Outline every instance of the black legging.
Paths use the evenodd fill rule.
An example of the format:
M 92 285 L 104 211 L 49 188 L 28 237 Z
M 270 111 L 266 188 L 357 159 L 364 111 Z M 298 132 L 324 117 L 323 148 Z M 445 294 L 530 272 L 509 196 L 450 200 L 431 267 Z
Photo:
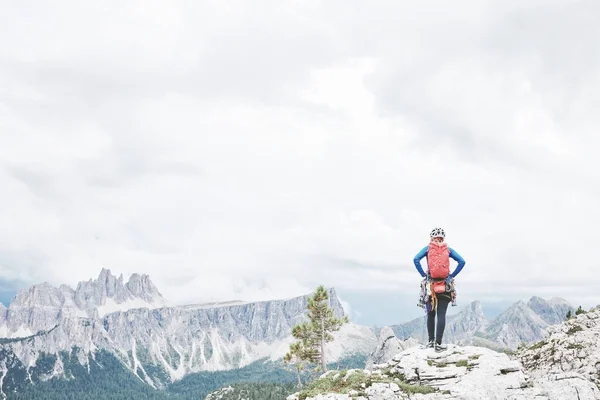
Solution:
M 438 302 L 437 306 L 437 310 L 433 310 L 427 314 L 427 325 L 429 340 L 430 342 L 434 340 L 434 334 L 435 318 L 437 313 L 437 329 L 435 333 L 435 340 L 437 344 L 441 344 L 444 331 L 445 327 L 447 309 L 450 302 L 450 298 L 443 294 L 438 294 L 437 297 Z

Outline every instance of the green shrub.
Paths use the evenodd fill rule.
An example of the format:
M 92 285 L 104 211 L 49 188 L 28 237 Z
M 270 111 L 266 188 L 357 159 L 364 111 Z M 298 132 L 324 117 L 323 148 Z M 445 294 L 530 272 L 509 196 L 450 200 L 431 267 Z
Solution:
M 364 395 L 364 389 L 377 382 L 386 383 L 396 383 L 402 391 L 408 394 L 427 394 L 436 392 L 439 390 L 430 386 L 410 384 L 406 382 L 405 375 L 390 369 L 382 370 L 382 374 L 373 374 L 369 375 L 360 370 L 355 371 L 344 381 L 347 370 L 338 371 L 334 373 L 330 373 L 323 378 L 319 378 L 311 383 L 303 390 L 299 392 L 298 396 L 299 400 L 304 400 L 309 397 L 315 397 L 319 394 L 334 393 L 348 393 L 352 390 L 356 390 L 359 394 Z
M 570 344 L 568 345 L 567 345 L 566 349 L 575 349 L 580 350 L 578 349 L 583 349 L 584 346 L 580 344 Z
M 571 327 L 567 332 L 568 335 L 571 335 L 575 333 L 583 330 L 583 328 L 579 325 L 575 325 Z
M 540 341 L 531 346 L 530 349 L 531 350 L 539 349 L 540 348 L 547 344 L 548 343 L 544 340 Z

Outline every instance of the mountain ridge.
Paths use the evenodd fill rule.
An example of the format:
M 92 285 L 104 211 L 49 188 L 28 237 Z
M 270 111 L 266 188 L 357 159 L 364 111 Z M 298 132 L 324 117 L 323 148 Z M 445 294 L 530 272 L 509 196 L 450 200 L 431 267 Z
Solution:
M 97 351 L 107 351 L 119 359 L 121 363 L 142 381 L 155 388 L 161 388 L 190 374 L 205 371 L 218 371 L 239 368 L 261 359 L 278 360 L 287 352 L 292 341 L 291 330 L 294 325 L 306 320 L 308 294 L 284 299 L 253 302 L 234 301 L 182 306 L 169 306 L 147 275 L 134 274 L 127 283 L 104 268 L 98 278 L 78 283 L 76 290 L 63 285 L 57 288 L 47 283 L 38 284 L 19 292 L 9 306 L 0 312 L 0 332 L 4 337 L 1 349 L 11 354 L 27 369 L 34 367 L 41 354 L 53 356 L 65 351 L 74 356 L 82 367 L 89 369 Z M 376 344 L 376 334 L 368 327 L 350 323 L 334 334 L 337 340 L 326 347 L 326 356 L 333 361 L 352 354 L 368 354 Z M 329 304 L 338 318 L 346 314 L 334 288 L 328 288 Z M 48 377 L 66 377 L 60 356 L 55 358 L 55 365 Z
M 464 345 L 478 342 L 481 346 L 489 342 L 486 347 L 493 347 L 492 343 L 504 348 L 514 350 L 522 343 L 528 344 L 540 340 L 543 336 L 548 327 L 565 320 L 568 311 L 574 312 L 575 308 L 566 300 L 557 297 L 547 300 L 537 296 L 532 296 L 527 302 L 519 300 L 511 305 L 494 318 L 490 320 L 485 317 L 481 302 L 476 300 L 468 304 L 458 313 L 447 316 L 446 328 L 444 332 L 444 342 Z M 422 342 L 427 341 L 427 333 L 425 323 L 425 316 L 404 323 L 390 326 L 396 336 L 400 339 L 414 338 Z
M 281 360 L 292 342 L 291 327 L 305 319 L 308 294 L 282 299 L 255 301 L 238 300 L 171 306 L 146 274 L 133 274 L 126 283 L 122 274 L 117 277 L 108 269 L 102 269 L 98 278 L 80 282 L 74 289 L 66 285 L 55 287 L 45 282 L 20 291 L 7 307 L 0 307 L 0 350 L 7 356 L 1 361 L 22 368 L 24 377 L 33 372 L 40 357 L 55 364 L 44 372 L 44 379 L 65 378 L 71 375 L 65 369 L 65 360 L 57 355 L 67 352 L 72 362 L 89 371 L 99 351 L 110 353 L 141 382 L 156 389 L 160 389 L 191 374 L 210 371 L 225 371 L 243 367 L 262 359 L 272 361 Z M 468 304 L 457 314 L 448 316 L 445 338 L 458 343 L 501 347 L 496 341 L 500 337 L 511 339 L 515 334 L 509 329 L 514 321 L 533 320 L 539 325 L 547 323 L 530 307 L 535 307 L 548 322 L 559 317 L 566 306 L 563 299 L 545 300 L 534 296 L 528 303 L 517 302 L 492 321 L 485 320 L 481 302 L 477 301 Z M 327 360 L 334 361 L 347 356 L 373 354 L 379 340 L 374 328 L 350 322 L 334 333 L 335 340 L 326 347 Z M 424 330 L 423 317 L 389 329 L 397 336 L 416 336 Z M 330 306 L 338 317 L 347 315 L 334 287 L 328 289 Z M 380 352 L 387 352 L 408 345 L 392 341 Z

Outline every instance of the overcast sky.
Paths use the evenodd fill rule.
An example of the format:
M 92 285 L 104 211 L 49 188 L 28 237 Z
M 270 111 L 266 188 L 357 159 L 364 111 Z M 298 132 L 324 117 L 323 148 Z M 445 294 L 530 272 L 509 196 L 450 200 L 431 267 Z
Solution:
M 536 296 L 560 297 L 587 307 L 600 303 L 597 251 L 599 230 L 600 168 L 600 4 L 597 0 L 397 1 L 302 0 L 252 1 L 81 1 L 35 2 L 4 0 L 0 6 L 0 272 L 3 293 L 43 281 L 71 284 L 97 276 L 103 266 L 117 274 L 148 273 L 165 297 L 175 303 L 283 298 L 308 293 L 319 284 L 336 287 L 357 322 L 385 324 L 424 314 L 416 307 L 419 279 L 411 259 L 428 241 L 428 233 L 435 225 L 446 229 L 448 243 L 467 260 L 458 280 L 460 304 L 477 299 L 492 305 Z

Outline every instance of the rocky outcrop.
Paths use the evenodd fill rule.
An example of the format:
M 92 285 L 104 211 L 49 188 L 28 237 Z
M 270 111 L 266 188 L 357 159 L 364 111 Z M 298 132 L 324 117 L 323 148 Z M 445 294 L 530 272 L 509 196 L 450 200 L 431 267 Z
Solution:
M 382 328 L 380 332 L 376 349 L 370 355 L 366 363 L 365 368 L 369 369 L 374 364 L 380 364 L 386 362 L 403 350 L 419 345 L 419 343 L 416 339 L 410 338 L 404 341 L 397 338 L 394 333 L 391 327 L 387 326 Z
M 330 387 L 341 388 L 340 393 L 311 394 L 306 400 L 346 399 L 365 400 L 391 400 L 406 399 L 439 400 L 478 400 L 482 399 L 507 400 L 600 400 L 600 307 L 572 318 L 561 324 L 548 328 L 548 337 L 528 348 L 523 348 L 513 355 L 473 346 L 449 346 L 448 350 L 440 353 L 421 347 L 412 347 L 400 352 L 384 363 L 372 365 L 372 369 L 328 372 L 319 379 L 335 380 Z M 288 397 L 288 400 L 296 400 L 301 396 L 297 393 Z
M 564 393 L 565 400 L 577 393 L 580 399 L 596 399 L 600 398 L 597 390 L 600 386 L 600 308 L 596 308 L 574 317 L 562 324 L 554 326 L 548 328 L 548 336 L 541 341 L 526 349 L 522 349 L 519 353 L 520 360 L 539 386 L 546 387 L 548 391 Z
M 385 363 L 373 366 L 372 370 L 361 371 L 367 378 L 363 388 L 356 389 L 351 393 L 326 394 L 307 397 L 306 400 L 344 399 L 383 400 L 413 399 L 446 400 L 456 399 L 467 400 L 496 399 L 532 399 L 542 391 L 531 387 L 530 380 L 519 363 L 509 358 L 506 354 L 472 346 L 462 347 L 451 347 L 443 353 L 437 353 L 432 349 L 414 347 L 401 352 Z M 296 400 L 300 397 L 296 394 L 288 397 L 288 400 Z M 344 378 L 349 373 L 343 372 Z
M 434 350 L 415 347 L 405 350 L 386 363 L 374 366 L 374 370 L 356 370 L 344 371 L 336 377 L 329 374 L 331 379 L 350 381 L 352 375 L 357 375 L 357 371 L 367 377 L 362 385 L 343 393 L 329 393 L 306 397 L 306 400 L 401 400 L 415 399 L 432 400 L 479 400 L 483 399 L 498 400 L 600 400 L 600 391 L 592 381 L 569 373 L 564 373 L 554 378 L 544 379 L 527 368 L 517 359 L 511 359 L 508 355 L 484 348 L 469 346 L 465 347 L 451 346 L 447 351 L 438 354 Z M 298 393 L 288 396 L 288 400 L 298 400 Z M 335 382 L 333 387 L 343 387 L 343 383 Z

